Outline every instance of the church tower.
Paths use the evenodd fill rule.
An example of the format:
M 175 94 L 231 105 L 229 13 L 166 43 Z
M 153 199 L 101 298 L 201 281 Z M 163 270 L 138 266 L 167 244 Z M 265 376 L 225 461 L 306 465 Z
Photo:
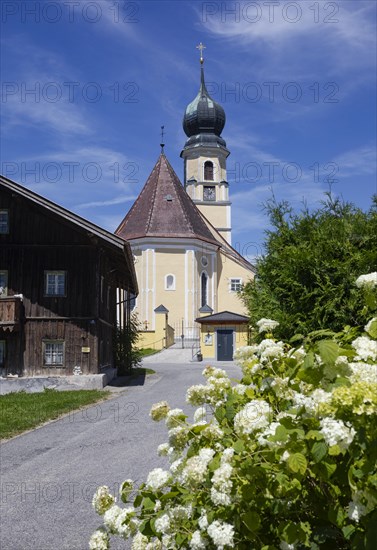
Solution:
M 201 80 L 199 92 L 195 98 L 186 108 L 183 120 L 183 128 L 187 138 L 181 157 L 184 159 L 184 185 L 187 193 L 202 213 L 225 239 L 231 245 L 231 203 L 229 199 L 229 186 L 227 181 L 226 160 L 230 153 L 226 147 L 226 143 L 221 135 L 226 119 L 224 109 L 210 97 L 205 84 L 203 61 L 203 47 L 201 43 L 198 48 L 201 52 L 200 62 L 201 66 Z

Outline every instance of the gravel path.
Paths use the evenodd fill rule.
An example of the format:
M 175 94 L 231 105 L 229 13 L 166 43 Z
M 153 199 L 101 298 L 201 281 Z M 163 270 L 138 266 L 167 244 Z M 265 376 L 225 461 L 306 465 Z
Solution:
M 66 416 L 47 425 L 3 443 L 1 447 L 1 501 L 0 550 L 87 550 L 90 534 L 102 523 L 91 507 L 92 494 L 99 485 L 108 485 L 112 492 L 117 492 L 119 486 L 126 477 L 141 483 L 152 468 L 166 465 L 165 459 L 157 456 L 156 449 L 159 444 L 166 441 L 166 430 L 164 424 L 155 423 L 148 417 L 151 404 L 163 399 L 167 399 L 172 407 L 180 407 L 191 413 L 193 409 L 185 404 L 185 391 L 190 385 L 204 382 L 201 374 L 204 363 L 179 364 L 172 362 L 156 362 L 165 358 L 159 354 L 145 365 L 156 370 L 156 374 L 148 376 L 143 384 L 125 388 L 113 387 L 114 397 L 105 402 Z M 215 364 L 226 369 L 230 376 L 240 377 L 240 369 L 231 363 Z M 112 545 L 113 550 L 129 548 L 126 542 L 115 539 Z

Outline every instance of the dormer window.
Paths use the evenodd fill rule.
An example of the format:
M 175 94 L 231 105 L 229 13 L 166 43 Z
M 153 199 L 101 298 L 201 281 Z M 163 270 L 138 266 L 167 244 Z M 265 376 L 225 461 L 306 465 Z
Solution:
M 214 167 L 212 162 L 210 161 L 206 161 L 204 164 L 204 180 L 209 181 L 213 181 L 214 179 Z

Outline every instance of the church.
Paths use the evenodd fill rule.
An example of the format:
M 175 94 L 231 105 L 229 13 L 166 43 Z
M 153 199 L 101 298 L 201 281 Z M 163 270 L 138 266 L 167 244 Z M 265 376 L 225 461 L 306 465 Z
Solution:
M 157 349 L 171 345 L 174 340 L 197 341 L 206 332 L 205 357 L 216 359 L 232 359 L 236 343 L 237 326 L 247 327 L 246 310 L 238 295 L 241 286 L 254 277 L 255 268 L 231 246 L 231 205 L 227 175 L 226 162 L 230 153 L 222 136 L 226 119 L 223 107 L 211 98 L 206 88 L 202 54 L 204 46 L 200 45 L 201 53 L 200 61 L 201 65 L 200 86 L 197 95 L 186 108 L 183 119 L 183 128 L 187 138 L 181 153 L 184 169 L 183 186 L 164 153 L 164 144 L 161 144 L 161 154 L 134 204 L 116 230 L 116 235 L 130 243 L 134 259 L 139 289 L 139 294 L 135 300 L 134 310 L 141 324 L 142 346 L 151 345 Z M 227 336 L 221 341 L 220 330 L 227 332 Z M 160 329 L 166 332 L 161 337 Z M 168 321 L 161 324 L 161 318 Z

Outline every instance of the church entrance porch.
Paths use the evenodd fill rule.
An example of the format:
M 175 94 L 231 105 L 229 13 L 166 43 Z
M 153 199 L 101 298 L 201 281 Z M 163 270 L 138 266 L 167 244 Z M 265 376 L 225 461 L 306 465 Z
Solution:
M 248 317 L 227 311 L 209 315 L 195 319 L 200 326 L 200 351 L 204 359 L 212 359 L 218 361 L 232 361 L 234 356 L 234 352 L 240 347 L 248 345 L 249 340 Z

